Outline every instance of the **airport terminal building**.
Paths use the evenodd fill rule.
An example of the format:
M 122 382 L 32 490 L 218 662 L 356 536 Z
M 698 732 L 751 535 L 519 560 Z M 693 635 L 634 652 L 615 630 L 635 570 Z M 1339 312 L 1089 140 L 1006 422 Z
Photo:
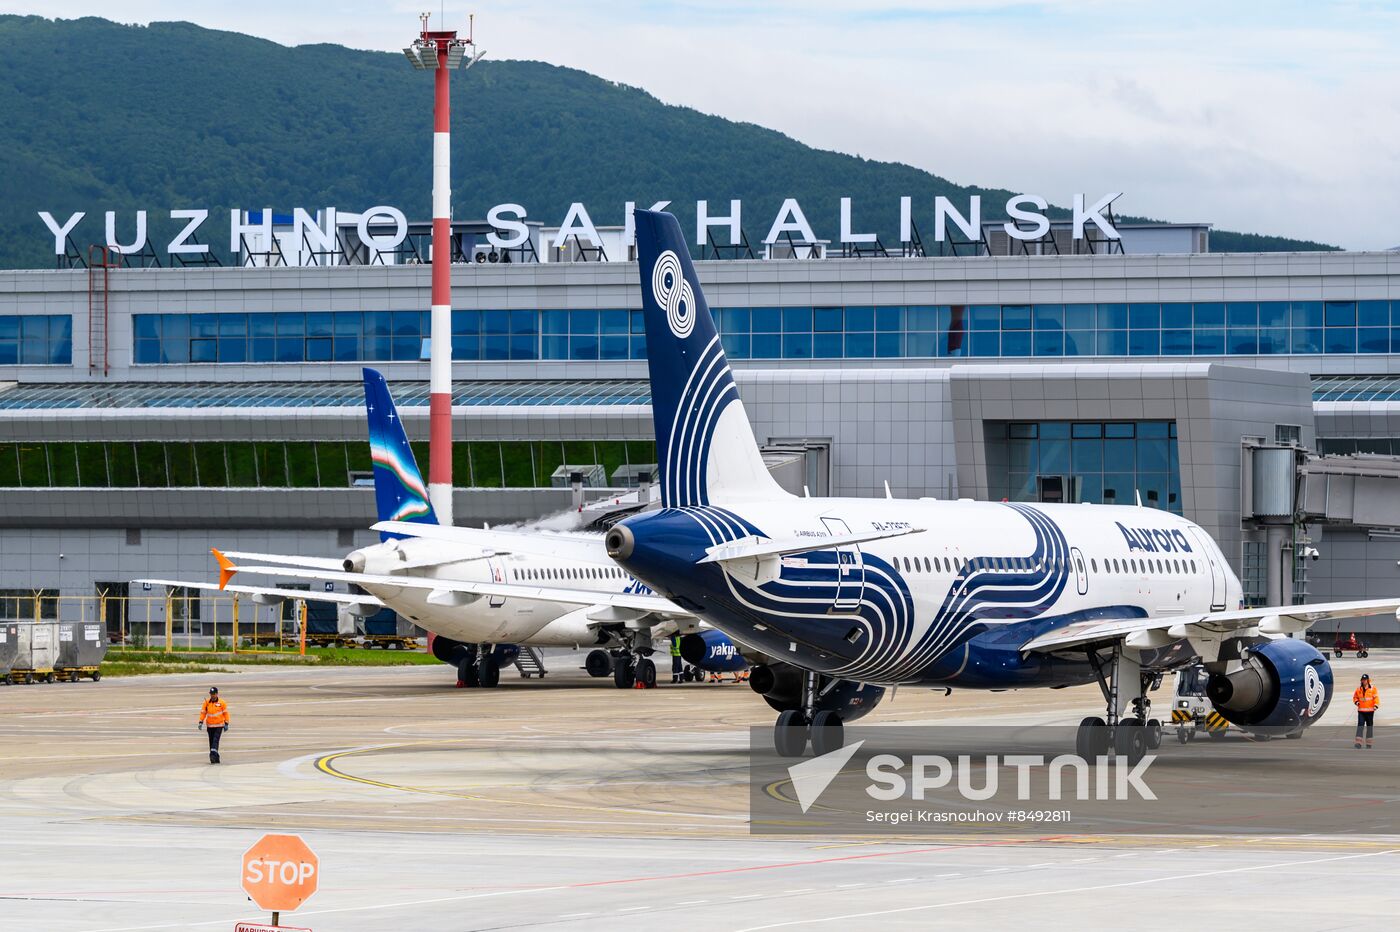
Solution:
M 1115 252 L 987 247 L 973 255 L 839 255 L 824 248 L 696 263 L 760 443 L 789 455 L 785 484 L 818 495 L 965 498 L 1133 503 L 1181 512 L 1216 535 L 1253 601 L 1377 598 L 1400 590 L 1400 253 L 1214 254 L 1197 224 L 1180 236 L 1144 228 Z M 137 577 L 209 578 L 209 547 L 331 556 L 375 539 L 360 368 L 380 368 L 393 386 L 412 436 L 427 438 L 428 267 L 396 264 L 86 269 L 0 272 L 0 595 L 118 593 Z M 570 473 L 582 473 L 590 498 L 638 484 L 655 466 L 636 264 L 580 253 L 547 261 L 461 262 L 453 267 L 454 469 L 458 523 L 519 521 L 571 508 Z M 1356 629 L 1400 637 L 1394 618 L 1375 618 Z

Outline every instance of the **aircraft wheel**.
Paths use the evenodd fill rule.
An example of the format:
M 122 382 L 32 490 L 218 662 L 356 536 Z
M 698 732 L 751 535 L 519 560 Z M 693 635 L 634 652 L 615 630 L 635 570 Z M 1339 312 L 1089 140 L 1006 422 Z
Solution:
M 815 713 L 810 730 L 810 738 L 813 754 L 819 756 L 838 750 L 844 746 L 844 727 L 840 716 L 834 711 L 825 710 Z
M 1123 718 L 1114 730 L 1114 750 L 1117 755 L 1125 758 L 1134 765 L 1141 760 L 1148 748 L 1147 730 L 1140 718 Z
M 473 688 L 480 685 L 477 666 L 473 657 L 463 656 L 458 662 L 458 681 L 463 687 Z
M 605 677 L 613 672 L 613 659 L 605 650 L 595 649 L 586 656 L 585 663 L 585 669 L 590 676 L 597 678 Z
M 637 662 L 635 675 L 645 688 L 655 688 L 657 681 L 657 672 L 655 663 L 650 658 L 642 658 Z
M 478 659 L 476 666 L 479 685 L 484 688 L 492 688 L 498 685 L 500 677 L 500 667 L 495 658 L 489 655 L 484 655 Z
M 627 689 L 632 688 L 635 682 L 636 670 L 628 657 L 620 657 L 615 660 L 613 671 L 613 675 L 615 686 L 621 689 Z
M 1076 754 L 1087 761 L 1092 761 L 1100 757 L 1107 755 L 1109 746 L 1109 736 L 1106 724 L 1102 718 L 1094 716 L 1084 718 L 1079 725 L 1076 736 Z
M 774 732 L 774 745 L 778 756 L 790 758 L 802 756 L 806 748 L 808 736 L 806 720 L 800 711 L 790 709 L 782 712 L 776 722 Z
M 1162 729 L 1161 722 L 1157 719 L 1149 719 L 1146 724 L 1147 749 L 1152 750 L 1156 750 L 1160 748 L 1162 741 Z

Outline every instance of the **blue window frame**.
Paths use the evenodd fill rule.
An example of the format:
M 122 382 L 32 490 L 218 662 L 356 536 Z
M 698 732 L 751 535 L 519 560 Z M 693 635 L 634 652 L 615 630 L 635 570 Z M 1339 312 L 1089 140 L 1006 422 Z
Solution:
M 0 365 L 72 365 L 72 320 L 70 315 L 0 315 Z M 149 346 L 152 341 L 147 337 L 141 341 Z
M 1228 302 L 1226 306 L 1226 318 L 1227 324 L 1231 329 L 1245 327 L 1256 327 L 1259 322 L 1259 313 L 1258 304 L 1253 302 Z
M 1329 327 L 1340 326 L 1355 326 L 1357 322 L 1357 311 L 1355 302 L 1327 301 L 1324 306 L 1324 315 L 1325 325 Z
M 1400 302 L 1371 299 L 1362 301 L 1170 302 L 1082 304 L 777 306 L 714 308 L 715 319 L 728 353 L 736 359 L 1006 358 L 1392 353 L 1400 328 Z M 311 311 L 303 312 L 160 314 L 134 314 L 132 359 L 137 364 L 339 362 L 419 359 L 425 351 L 431 319 L 428 311 Z M 462 360 L 644 360 L 644 322 L 639 309 L 575 309 L 456 310 L 452 316 L 453 357 Z M 71 318 L 29 315 L 0 317 L 0 365 L 71 362 Z

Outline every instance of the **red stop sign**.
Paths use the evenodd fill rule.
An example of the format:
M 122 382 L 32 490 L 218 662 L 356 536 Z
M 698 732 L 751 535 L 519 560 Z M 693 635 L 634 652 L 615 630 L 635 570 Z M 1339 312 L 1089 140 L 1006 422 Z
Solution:
M 255 903 L 264 910 L 284 912 L 297 909 L 316 892 L 319 880 L 319 859 L 298 835 L 266 834 L 244 853 L 242 871 L 242 886 Z

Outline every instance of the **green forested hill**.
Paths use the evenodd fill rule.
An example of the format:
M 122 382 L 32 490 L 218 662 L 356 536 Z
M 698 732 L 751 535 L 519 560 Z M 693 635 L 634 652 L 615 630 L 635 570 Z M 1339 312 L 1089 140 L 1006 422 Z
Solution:
M 0 15 L 0 267 L 44 267 L 52 264 L 51 240 L 36 211 L 48 210 L 62 221 L 70 211 L 86 210 L 79 244 L 101 240 L 103 210 L 124 211 L 119 236 L 130 233 L 133 208 L 151 209 L 152 239 L 162 246 L 172 234 L 169 208 L 208 207 L 215 211 L 201 231 L 204 241 L 226 246 L 228 206 L 358 210 L 377 204 L 399 205 L 414 220 L 429 216 L 431 77 L 411 69 L 400 55 L 317 45 L 289 48 L 257 38 L 179 23 L 126 26 L 99 19 L 60 20 Z M 891 240 L 901 194 L 928 205 L 938 193 L 962 202 L 970 193 L 982 193 L 989 214 L 1000 210 L 1009 192 L 968 188 L 914 168 L 813 149 L 774 131 L 663 104 L 643 91 L 544 63 L 487 60 L 454 80 L 454 214 L 479 219 L 492 204 L 510 201 L 526 205 L 532 219 L 559 224 L 570 201 L 583 201 L 599 225 L 621 223 L 623 202 L 673 199 L 683 224 L 696 199 L 743 199 L 747 234 L 755 241 L 763 236 L 783 196 L 798 197 L 819 235 L 835 237 L 839 196 L 855 197 L 858 228 L 875 225 Z M 1321 244 L 1216 231 L 1214 249 L 1323 249 Z

